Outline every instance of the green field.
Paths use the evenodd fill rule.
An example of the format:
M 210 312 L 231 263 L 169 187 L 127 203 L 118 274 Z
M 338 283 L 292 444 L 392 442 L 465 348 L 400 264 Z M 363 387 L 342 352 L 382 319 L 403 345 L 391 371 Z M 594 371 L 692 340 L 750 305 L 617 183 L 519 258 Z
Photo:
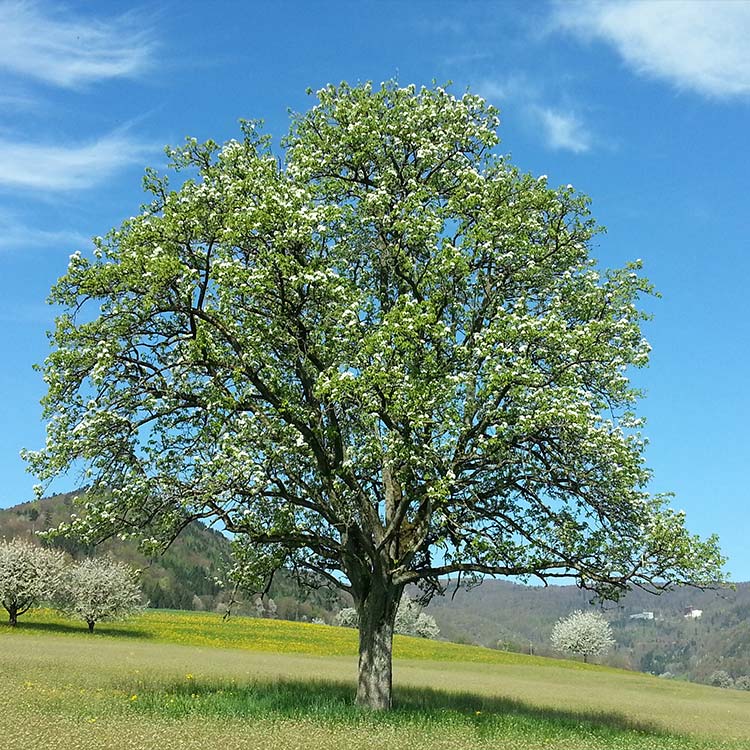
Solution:
M 384 716 L 361 711 L 352 706 L 356 671 L 356 632 L 347 629 L 237 617 L 224 623 L 218 615 L 152 611 L 126 624 L 101 625 L 92 637 L 80 626 L 45 612 L 25 616 L 15 631 L 0 626 L 0 683 L 4 692 L 0 717 L 0 746 L 10 748 L 47 749 L 232 748 L 296 749 L 309 748 L 429 748 L 463 750 L 478 748 L 593 750 L 747 749 L 750 745 L 750 694 L 673 681 L 569 661 L 549 660 L 473 647 L 396 637 L 395 710 Z

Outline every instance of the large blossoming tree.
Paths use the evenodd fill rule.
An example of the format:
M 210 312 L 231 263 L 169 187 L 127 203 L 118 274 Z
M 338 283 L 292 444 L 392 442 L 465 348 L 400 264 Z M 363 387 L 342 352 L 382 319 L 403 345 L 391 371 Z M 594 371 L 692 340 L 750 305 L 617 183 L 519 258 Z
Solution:
M 388 85 L 327 86 L 310 112 L 295 117 L 280 159 L 252 122 L 243 125 L 243 138 L 222 145 L 192 141 L 170 152 L 174 168 L 186 176 L 176 190 L 153 171 L 145 179 L 152 203 L 95 244 L 92 258 L 75 253 L 51 300 L 67 309 L 58 319 L 45 366 L 48 447 L 28 458 L 43 481 L 80 465 L 89 477 L 85 516 L 71 528 L 93 539 L 133 532 L 155 546 L 166 543 L 193 519 L 213 520 L 236 535 L 240 580 L 287 564 L 351 593 L 360 618 L 358 704 L 384 709 L 391 703 L 391 644 L 397 605 L 407 584 L 421 588 L 423 601 L 444 589 L 449 576 L 506 575 L 549 579 L 571 577 L 610 598 L 635 585 L 657 590 L 677 581 L 708 582 L 720 576 L 721 558 L 715 540 L 692 537 L 665 498 L 650 496 L 627 369 L 646 365 L 649 348 L 640 331 L 639 295 L 650 291 L 636 264 L 600 275 L 588 253 L 596 230 L 583 195 L 524 174 L 496 155 L 498 114 L 476 95 L 455 97 L 441 88 L 417 89 Z

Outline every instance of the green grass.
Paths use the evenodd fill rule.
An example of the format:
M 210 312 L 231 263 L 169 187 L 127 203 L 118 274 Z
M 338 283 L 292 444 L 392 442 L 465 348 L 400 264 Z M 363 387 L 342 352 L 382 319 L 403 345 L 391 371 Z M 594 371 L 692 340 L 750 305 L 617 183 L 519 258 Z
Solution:
M 97 624 L 95 635 L 103 636 L 133 637 L 161 642 L 203 647 L 226 648 L 277 653 L 293 653 L 324 656 L 356 656 L 358 651 L 357 630 L 322 625 L 245 617 L 232 617 L 225 621 L 217 613 L 177 612 L 170 610 L 149 610 L 137 618 L 124 622 Z M 446 642 L 400 636 L 394 638 L 394 658 L 435 661 L 453 661 L 502 664 L 543 665 L 551 662 L 565 669 L 603 669 L 594 665 L 586 665 L 578 661 L 556 660 Z M 78 634 L 86 629 L 85 622 L 77 623 L 48 610 L 38 610 L 19 619 L 19 631 L 45 633 L 53 631 L 62 634 Z
M 681 683 L 600 667 L 406 638 L 398 638 L 393 711 L 385 715 L 360 711 L 353 705 L 356 633 L 342 629 L 245 618 L 223 622 L 217 615 L 151 612 L 130 623 L 105 626 L 92 637 L 81 627 L 42 612 L 26 618 L 16 631 L 0 626 L 0 682 L 4 690 L 0 727 L 3 746 L 50 750 L 57 748 L 205 748 L 383 748 L 395 750 L 403 748 L 542 750 L 556 748 L 567 750 L 746 750 L 750 745 L 750 694 Z

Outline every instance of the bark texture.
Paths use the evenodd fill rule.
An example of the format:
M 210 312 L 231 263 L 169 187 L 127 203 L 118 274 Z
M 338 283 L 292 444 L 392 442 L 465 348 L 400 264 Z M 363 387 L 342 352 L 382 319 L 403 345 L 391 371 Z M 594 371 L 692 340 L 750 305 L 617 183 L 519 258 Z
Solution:
M 392 704 L 392 647 L 395 617 L 403 587 L 389 585 L 384 582 L 377 582 L 359 602 L 359 671 L 357 695 L 357 705 L 375 710 L 389 710 Z

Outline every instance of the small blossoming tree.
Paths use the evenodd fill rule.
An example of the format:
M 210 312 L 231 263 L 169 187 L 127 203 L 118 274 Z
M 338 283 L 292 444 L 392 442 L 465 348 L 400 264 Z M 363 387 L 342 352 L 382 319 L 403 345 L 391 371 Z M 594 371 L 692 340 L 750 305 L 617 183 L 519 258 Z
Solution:
M 0 541 L 0 601 L 8 613 L 10 626 L 16 626 L 18 617 L 26 613 L 29 609 L 55 597 L 61 583 L 65 562 L 64 554 L 59 551 L 44 548 L 21 539 L 16 538 L 9 541 Z
M 582 655 L 585 663 L 592 656 L 607 654 L 615 642 L 610 625 L 601 613 L 595 612 L 584 612 L 579 610 L 572 613 L 569 617 L 560 619 L 552 630 L 551 641 L 554 648 L 559 651 Z
M 627 369 L 646 365 L 649 348 L 640 331 L 639 297 L 651 291 L 637 261 L 620 270 L 599 272 L 588 250 L 597 229 L 583 194 L 522 173 L 496 154 L 498 114 L 477 95 L 454 96 L 442 88 L 401 87 L 391 84 L 324 87 L 310 112 L 296 116 L 281 159 L 252 122 L 243 124 L 243 138 L 222 145 L 193 141 L 169 152 L 174 170 L 187 170 L 187 179 L 176 188 L 150 170 L 145 179 L 152 203 L 95 244 L 92 258 L 76 253 L 50 299 L 62 307 L 45 370 L 48 447 L 27 457 L 43 482 L 83 463 L 90 483 L 83 517 L 64 529 L 94 540 L 120 533 L 146 535 L 154 545 L 167 544 L 194 518 L 220 523 L 236 538 L 242 581 L 286 565 L 349 592 L 360 616 L 358 704 L 382 710 L 391 706 L 392 639 L 398 603 L 407 584 L 420 587 L 422 604 L 446 589 L 448 578 L 493 575 L 570 579 L 611 598 L 636 585 L 656 592 L 676 582 L 710 582 L 722 576 L 717 540 L 692 537 L 666 497 L 651 496 Z
M 72 617 L 84 620 L 88 625 L 89 631 L 93 632 L 97 622 L 104 620 L 122 620 L 143 610 L 142 595 L 135 572 L 126 564 L 106 558 L 90 558 L 74 564 L 66 571 L 62 597 L 62 609 Z

